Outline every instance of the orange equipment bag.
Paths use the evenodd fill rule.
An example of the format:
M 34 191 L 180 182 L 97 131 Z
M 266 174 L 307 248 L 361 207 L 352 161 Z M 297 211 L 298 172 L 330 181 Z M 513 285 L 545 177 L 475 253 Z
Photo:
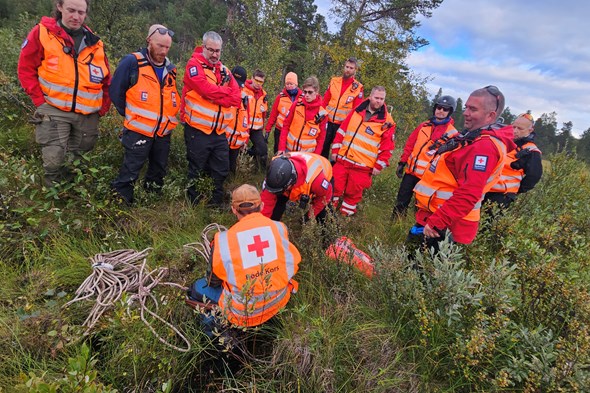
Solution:
M 372 258 L 364 252 L 358 249 L 350 239 L 343 235 L 326 249 L 326 254 L 329 258 L 346 263 L 357 268 L 365 275 L 369 278 L 372 278 L 375 274 L 375 269 Z

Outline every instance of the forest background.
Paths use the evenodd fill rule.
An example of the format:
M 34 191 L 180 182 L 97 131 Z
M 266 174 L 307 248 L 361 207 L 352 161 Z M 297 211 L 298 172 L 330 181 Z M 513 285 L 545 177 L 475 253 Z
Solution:
M 427 275 L 423 280 L 409 267 L 403 242 L 413 217 L 394 221 L 389 218 L 399 181 L 390 169 L 376 178 L 357 217 L 348 221 L 337 220 L 329 225 L 333 234 L 346 234 L 375 258 L 378 275 L 370 281 L 355 270 L 328 260 L 317 238 L 320 230 L 313 224 L 302 226 L 296 213 L 285 218 L 305 259 L 298 277 L 302 287 L 276 325 L 251 334 L 270 345 L 259 345 L 257 356 L 237 373 L 213 378 L 206 372 L 207 361 L 216 355 L 196 324 L 194 313 L 182 303 L 182 293 L 159 289 L 160 314 L 181 328 L 194 345 L 188 353 L 174 352 L 157 341 L 139 319 L 137 309 L 128 314 L 123 301 L 86 337 L 81 326 L 92 304 L 61 308 L 91 271 L 88 258 L 95 254 L 123 248 L 153 248 L 147 263 L 170 268 L 170 280 L 187 285 L 204 272 L 205 262 L 183 249 L 183 245 L 198 240 L 202 229 L 211 221 L 229 226 L 235 221 L 229 213 L 189 207 L 183 196 L 186 166 L 181 129 L 175 131 L 164 193 L 158 197 L 138 191 L 135 207 L 118 206 L 110 197 L 109 184 L 118 170 L 123 153 L 116 136 L 123 120 L 113 110 L 101 120 L 101 136 L 96 149 L 76 165 L 76 180 L 51 190 L 40 185 L 41 165 L 32 127 L 27 121 L 34 109 L 15 77 L 20 45 L 33 25 L 53 8 L 47 0 L 0 1 L 0 391 L 246 391 L 250 392 L 415 391 L 585 391 L 589 390 L 590 306 L 588 295 L 590 189 L 585 161 L 590 160 L 590 128 L 578 140 L 571 135 L 571 121 L 558 127 L 554 113 L 542 114 L 536 121 L 537 142 L 546 158 L 546 174 L 535 190 L 519 199 L 513 208 L 495 221 L 485 218 L 482 232 L 471 247 L 448 247 L 436 257 L 422 256 Z M 358 77 L 368 89 L 378 84 L 387 87 L 387 102 L 398 125 L 393 164 L 412 129 L 431 115 L 433 99 L 423 89 L 427 76 L 416 75 L 405 64 L 406 55 L 428 43 L 415 34 L 417 14 L 428 16 L 442 0 L 362 1 L 332 1 L 335 33 L 328 32 L 325 16 L 318 15 L 312 0 L 234 0 L 92 1 L 87 24 L 104 40 L 113 72 L 120 58 L 143 45 L 148 25 L 161 22 L 176 32 L 170 56 L 182 76 L 186 62 L 205 31 L 216 30 L 224 37 L 222 62 L 230 67 L 240 64 L 251 74 L 257 67 L 268 73 L 265 87 L 271 99 L 280 91 L 283 74 L 295 70 L 301 81 L 311 74 L 318 76 L 323 92 L 331 76 L 340 74 L 343 62 L 352 55 L 362 60 Z M 228 180 L 228 190 L 244 182 L 259 184 L 262 179 L 245 156 L 239 173 Z M 458 129 L 463 125 L 461 97 L 454 117 Z M 502 115 L 507 123 L 515 118 L 508 107 Z

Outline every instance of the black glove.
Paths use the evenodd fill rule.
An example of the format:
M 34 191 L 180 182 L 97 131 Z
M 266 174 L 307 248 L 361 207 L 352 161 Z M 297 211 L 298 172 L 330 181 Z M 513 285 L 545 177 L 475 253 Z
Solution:
M 315 123 L 319 125 L 322 121 L 324 119 L 325 115 L 320 115 L 319 113 L 315 115 L 314 119 Z
M 270 132 L 264 132 L 264 138 L 265 142 L 269 143 L 268 142 L 268 138 L 269 139 Z
M 243 98 L 242 96 L 242 102 L 244 109 L 247 109 L 248 107 L 248 100 L 249 102 L 248 96 L 244 96 Z
M 404 170 L 406 163 L 400 162 L 397 167 L 396 174 L 397 177 L 401 179 L 404 175 Z

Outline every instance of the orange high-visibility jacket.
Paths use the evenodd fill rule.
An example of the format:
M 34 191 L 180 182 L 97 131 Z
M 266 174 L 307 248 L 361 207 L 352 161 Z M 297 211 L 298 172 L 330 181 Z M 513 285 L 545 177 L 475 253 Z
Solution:
M 235 325 L 247 327 L 260 325 L 278 313 L 289 301 L 291 293 L 297 291 L 297 282 L 292 278 L 297 272 L 301 257 L 296 247 L 289 241 L 287 228 L 283 223 L 271 220 L 260 213 L 252 213 L 244 217 L 227 231 L 215 234 L 212 264 L 212 273 L 223 281 L 223 290 L 218 303 L 229 321 Z
M 282 130 L 283 125 L 285 119 L 292 104 L 291 98 L 288 94 L 286 95 L 281 92 L 279 95 L 279 102 L 277 108 L 278 113 L 275 125 L 276 128 Z
M 424 174 L 425 170 L 433 157 L 434 152 L 430 152 L 430 149 L 438 144 L 442 144 L 453 137 L 458 135 L 458 131 L 456 130 L 451 122 L 447 123 L 447 129 L 443 135 L 436 141 L 431 141 L 431 137 L 435 126 L 430 121 L 422 127 L 418 133 L 417 138 L 412 151 L 407 161 L 406 173 L 411 174 L 419 178 Z
M 266 91 L 262 88 L 262 95 L 255 99 L 255 92 L 246 85 L 242 88 L 245 93 L 249 98 L 248 108 L 251 121 L 251 130 L 262 130 L 263 128 L 265 116 L 268 110 L 267 95 Z
M 313 197 L 311 190 L 312 184 L 319 175 L 323 173 L 324 177 L 329 181 L 331 181 L 333 175 L 332 170 L 332 166 L 328 160 L 324 157 L 315 153 L 297 152 L 290 152 L 288 156 L 296 157 L 300 157 L 304 159 L 307 166 L 307 174 L 304 182 L 288 191 L 285 193 L 291 201 L 298 201 L 301 195 L 306 195 Z
M 508 153 L 498 181 L 490 190 L 490 192 L 501 193 L 518 193 L 521 182 L 524 176 L 524 169 L 513 169 L 510 164 L 517 160 L 516 155 L 520 150 L 527 149 L 541 153 L 540 149 L 532 142 L 528 142 Z
M 286 149 L 289 151 L 313 152 L 316 150 L 317 140 L 321 132 L 320 125 L 316 123 L 314 119 L 305 121 L 305 107 L 303 103 L 298 103 L 295 107 L 295 111 L 287 136 Z M 319 108 L 318 115 L 323 116 L 327 114 L 324 108 L 320 106 Z
M 138 79 L 136 84 L 127 90 L 125 101 L 125 119 L 124 126 L 128 129 L 149 137 L 167 135 L 179 124 L 176 116 L 179 110 L 178 99 L 178 92 L 176 86 L 176 69 L 165 68 L 163 78 L 163 87 L 160 83 L 152 66 L 142 53 L 136 52 L 132 54 L 136 57 L 138 64 Z
M 415 186 L 414 190 L 418 208 L 426 211 L 435 212 L 451 197 L 458 186 L 457 181 L 447 166 L 445 156 L 457 150 L 453 150 L 436 156 L 430 163 L 430 169 L 425 172 L 420 182 Z M 481 202 L 484 196 L 498 180 L 504 160 L 499 160 L 486 182 L 481 197 L 470 212 L 461 219 L 475 222 L 479 221 L 480 215 Z M 498 138 L 488 135 L 481 135 L 474 140 L 484 138 L 490 138 L 497 150 L 500 157 L 506 156 L 506 147 Z
M 396 123 L 388 112 L 384 121 L 364 121 L 363 116 L 355 110 L 351 116 L 346 130 L 340 128 L 338 132 L 343 132 L 344 134 L 338 153 L 339 158 L 352 162 L 358 165 L 373 168 L 377 160 L 379 154 L 382 136 L 391 127 Z M 384 168 L 389 165 L 384 162 L 379 166 Z M 388 123 L 390 125 L 384 129 L 383 126 Z
M 44 51 L 44 57 L 38 70 L 39 82 L 47 103 L 63 111 L 80 113 L 85 115 L 98 112 L 102 108 L 103 90 L 103 81 L 109 74 L 102 41 L 98 41 L 95 45 L 83 47 L 75 60 L 72 55 L 73 51 L 64 40 L 48 30 L 46 26 L 39 24 L 39 39 Z M 65 48 L 69 48 L 67 55 Z
M 234 115 L 232 107 L 225 107 L 211 102 L 193 90 L 188 90 L 185 95 L 185 112 L 184 119 L 190 126 L 199 130 L 208 135 L 214 132 L 221 134 L 226 131 L 226 127 L 231 121 Z M 215 74 L 211 68 L 206 64 L 201 62 L 202 67 L 206 77 L 207 82 L 212 84 L 219 85 Z M 226 66 L 222 66 L 222 72 L 229 76 L 230 73 Z
M 343 94 L 341 94 L 342 82 L 343 77 L 333 77 L 330 82 L 329 91 L 330 89 L 330 100 L 326 107 L 329 117 L 329 121 L 333 123 L 340 124 L 346 117 L 353 108 L 354 101 L 356 97 L 363 88 L 363 85 L 359 82 L 355 80 L 347 89 Z
M 250 133 L 249 134 L 251 125 L 248 108 L 244 107 L 244 102 L 248 97 L 242 89 L 241 96 L 242 94 L 242 101 L 239 107 L 233 108 L 235 111 L 234 119 L 227 124 L 226 129 L 226 136 L 230 149 L 238 149 L 245 145 L 248 142 Z

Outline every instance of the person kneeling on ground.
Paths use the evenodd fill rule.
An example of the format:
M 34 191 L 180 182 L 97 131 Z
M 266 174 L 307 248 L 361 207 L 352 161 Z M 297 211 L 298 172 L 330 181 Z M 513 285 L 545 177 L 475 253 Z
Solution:
M 287 228 L 283 223 L 271 220 L 260 213 L 263 206 L 259 191 L 252 185 L 244 184 L 232 192 L 231 211 L 239 220 L 228 230 L 215 234 L 207 276 L 196 281 L 189 290 L 189 296 L 192 300 L 210 302 L 219 306 L 223 315 L 232 325 L 240 327 L 254 327 L 265 323 L 285 307 L 292 293 L 296 292 L 298 284 L 293 278 L 297 272 L 301 257 L 299 251 L 289 240 Z M 212 338 L 216 326 L 220 326 L 220 322 L 217 318 L 203 314 L 201 320 L 206 334 Z

